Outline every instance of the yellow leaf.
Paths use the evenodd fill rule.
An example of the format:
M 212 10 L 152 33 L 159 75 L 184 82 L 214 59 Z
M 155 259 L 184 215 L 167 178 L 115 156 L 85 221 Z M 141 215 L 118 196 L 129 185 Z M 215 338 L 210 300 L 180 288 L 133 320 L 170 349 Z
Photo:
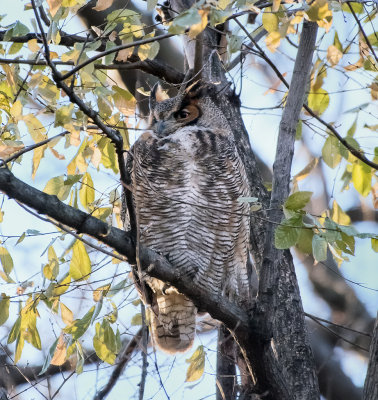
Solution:
M 333 67 L 338 64 L 343 55 L 342 51 L 340 51 L 335 45 L 331 45 L 328 47 L 327 54 L 327 59 L 331 65 Z
M 46 185 L 42 192 L 44 192 L 50 195 L 58 195 L 59 191 L 60 191 L 64 184 L 64 180 L 63 176 L 57 176 L 59 177 L 54 177 L 49 180 Z
M 192 382 L 197 380 L 201 378 L 203 374 L 204 370 L 205 362 L 205 353 L 202 345 L 200 345 L 189 359 L 185 361 L 190 364 L 187 370 L 186 377 L 186 382 Z
M 34 149 L 33 155 L 32 166 L 32 179 L 34 179 L 41 160 L 43 158 L 45 150 L 46 150 L 47 146 L 48 145 L 44 145 Z
M 280 6 L 281 0 L 273 0 L 272 10 L 273 12 L 277 12 L 278 11 Z
M 69 287 L 71 282 L 71 277 L 68 273 L 67 276 L 62 279 L 55 287 L 53 290 L 53 295 L 55 296 L 59 296 L 68 290 Z
M 105 297 L 110 288 L 110 284 L 108 284 L 103 286 L 102 286 L 94 290 L 93 295 L 93 299 L 95 302 L 99 302 L 103 297 L 104 295 Z
M 0 247 L 0 259 L 4 272 L 8 275 L 12 272 L 13 268 L 13 261 L 11 256 L 7 249 L 4 247 Z
M 82 179 L 82 183 L 81 187 L 79 191 L 79 195 L 81 203 L 87 209 L 89 204 L 93 203 L 93 202 L 95 198 L 95 193 L 92 179 L 89 173 L 86 172 L 83 177 Z
M 293 177 L 293 180 L 299 181 L 306 178 L 312 171 L 317 165 L 319 161 L 319 158 L 313 158 L 308 165 L 299 172 Z
M 22 149 L 25 147 L 23 143 L 18 141 L 4 140 L 5 141 L 0 140 L 0 156 L 1 158 L 5 158 Z
M 329 96 L 328 92 L 322 88 L 317 89 L 311 88 L 311 90 L 308 96 L 308 105 L 317 115 L 321 115 L 328 107 L 330 99 Z
M 62 303 L 60 303 L 61 309 L 61 314 L 63 322 L 67 325 L 71 324 L 73 321 L 73 314 L 71 310 L 66 306 Z
M 262 16 L 262 20 L 263 26 L 269 33 L 278 31 L 278 25 L 279 23 L 277 15 L 272 13 L 270 7 L 267 7 Z
M 334 199 L 333 204 L 331 211 L 331 219 L 335 222 L 340 225 L 350 225 L 351 221 L 350 217 L 344 212 L 335 200 Z
M 188 34 L 189 38 L 193 39 L 194 38 L 206 28 L 208 21 L 208 19 L 209 9 L 199 9 L 198 12 L 200 16 L 201 20 L 197 23 L 191 26 Z
M 23 117 L 24 124 L 25 123 L 32 138 L 35 143 L 37 143 L 46 139 L 47 137 L 43 134 L 47 131 L 46 130 L 40 121 L 32 114 L 28 114 Z
M 47 0 L 47 5 L 48 3 L 50 13 L 52 17 L 54 17 L 61 6 L 63 0 Z
M 35 53 L 39 52 L 40 51 L 40 47 L 37 42 L 37 39 L 32 39 L 28 41 L 28 46 L 29 50 Z
M 12 106 L 10 109 L 10 113 L 13 118 L 17 121 L 20 119 L 22 119 L 22 108 L 23 108 L 22 104 L 18 99 Z
M 73 246 L 73 251 L 71 260 L 70 265 L 70 275 L 74 280 L 78 280 L 89 279 L 91 271 L 91 263 L 85 247 L 83 243 L 79 240 L 77 240 Z
M 51 365 L 60 366 L 66 361 L 67 347 L 67 346 L 62 333 L 59 338 L 53 357 L 50 362 Z
M 272 32 L 266 37 L 265 42 L 267 47 L 271 52 L 275 52 L 278 47 L 279 47 L 281 39 L 281 36 L 279 32 Z
M 325 28 L 326 32 L 328 32 L 332 24 L 332 11 L 329 9 L 327 0 L 315 0 L 307 11 L 306 13 L 308 17 L 311 21 L 317 22 L 320 27 Z
M 114 0 L 97 0 L 96 6 L 92 8 L 94 9 L 92 10 L 101 11 L 108 9 L 111 5 L 112 5 Z
M 371 188 L 372 168 L 360 161 L 358 161 L 353 165 L 352 176 L 352 181 L 356 190 L 363 196 L 366 197 L 370 192 Z

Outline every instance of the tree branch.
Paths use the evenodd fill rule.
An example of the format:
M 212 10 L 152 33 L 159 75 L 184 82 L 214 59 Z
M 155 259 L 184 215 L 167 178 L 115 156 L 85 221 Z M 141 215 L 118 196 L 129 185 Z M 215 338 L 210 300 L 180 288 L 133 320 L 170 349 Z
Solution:
M 93 62 L 105 56 L 119 51 L 125 49 L 154 42 L 159 41 L 175 36 L 175 34 L 165 34 L 150 38 L 144 39 L 114 47 L 114 48 L 101 52 L 83 62 L 75 67 L 70 71 L 65 74 L 60 76 L 58 80 L 64 80 L 70 77 L 84 67 Z
M 294 270 L 290 270 L 290 263 L 280 262 L 283 258 L 284 252 L 276 248 L 274 244 L 274 224 L 268 224 L 266 230 L 263 262 L 261 267 L 257 305 L 259 322 L 267 331 L 284 332 L 288 330 L 287 321 L 281 321 L 290 316 L 294 319 L 290 328 L 291 332 L 285 337 L 273 337 L 278 351 L 280 363 L 283 368 L 283 380 L 289 389 L 291 398 L 300 399 L 319 399 L 318 386 L 312 354 L 308 354 L 309 348 L 303 345 L 309 342 L 305 333 L 298 334 L 299 327 L 304 328 L 304 316 L 301 302 L 294 306 L 295 298 L 300 295 Z M 292 79 L 280 125 L 276 154 L 273 170 L 273 178 L 270 205 L 272 210 L 270 219 L 275 222 L 280 222 L 284 216 L 281 207 L 289 194 L 292 159 L 294 152 L 295 134 L 305 94 L 305 89 L 309 78 L 317 31 L 317 23 L 304 22 Z M 272 351 L 270 346 L 265 349 L 266 354 Z M 291 282 L 292 287 L 288 288 L 287 281 Z M 299 359 L 301 363 L 300 370 L 298 366 Z M 285 257 L 290 257 L 287 251 Z M 240 27 L 244 27 L 236 20 Z M 282 353 L 285 348 L 287 353 Z M 291 348 L 292 352 L 286 350 Z M 291 372 L 296 369 L 296 373 Z
M 378 398 L 378 315 L 377 313 L 373 334 L 373 336 L 370 347 L 370 355 L 368 369 L 365 382 L 363 393 L 363 400 L 373 400 Z

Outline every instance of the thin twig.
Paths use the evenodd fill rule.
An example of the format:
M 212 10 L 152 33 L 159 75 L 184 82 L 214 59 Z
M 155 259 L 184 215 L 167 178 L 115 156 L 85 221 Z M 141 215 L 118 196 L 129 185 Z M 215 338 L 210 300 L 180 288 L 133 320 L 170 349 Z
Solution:
M 325 121 L 314 112 L 308 105 L 304 103 L 303 106 L 306 111 L 313 117 L 326 127 L 330 131 L 331 131 L 338 140 L 357 158 L 361 161 L 373 168 L 377 170 L 378 168 L 378 164 L 375 163 L 367 158 L 363 153 L 356 149 L 352 146 L 343 138 L 341 136 L 333 126 Z M 275 65 L 266 54 L 263 50 L 249 33 L 247 29 L 235 18 L 235 21 L 241 28 L 246 34 L 251 41 L 258 50 L 260 57 L 264 59 L 273 70 L 286 87 L 289 89 L 289 84 L 281 73 Z
M 370 42 L 363 28 L 361 23 L 356 14 L 350 2 L 348 1 L 347 0 L 347 4 L 353 16 L 359 27 L 359 29 L 363 36 L 365 40 L 365 41 L 373 55 L 377 63 L 378 63 L 378 59 L 373 47 Z M 377 65 L 375 65 L 376 71 L 377 69 Z
M 105 51 L 99 53 L 92 57 L 75 67 L 70 71 L 65 74 L 60 76 L 58 80 L 64 80 L 68 78 L 84 67 L 93 62 L 107 55 L 129 48 L 150 43 L 163 40 L 172 37 L 176 34 L 165 34 L 156 37 L 144 39 L 130 43 L 121 45 Z
M 355 347 L 359 348 L 361 350 L 368 352 L 368 349 L 365 348 L 347 339 L 340 335 L 336 332 L 324 325 L 315 317 L 313 317 L 308 314 L 307 317 L 308 317 L 318 324 L 323 328 L 334 335 L 335 336 L 344 341 L 350 344 Z
M 343 325 L 337 324 L 333 322 L 305 312 L 304 315 L 311 319 L 321 321 L 339 328 L 346 330 L 362 335 L 369 337 L 373 336 L 370 333 L 359 331 L 349 327 L 347 327 Z
M 59 137 L 64 136 L 70 133 L 69 131 L 65 131 L 52 137 L 34 144 L 26 147 L 19 151 L 15 153 L 2 162 L 7 163 L 16 159 L 25 153 L 35 149 L 44 145 Z

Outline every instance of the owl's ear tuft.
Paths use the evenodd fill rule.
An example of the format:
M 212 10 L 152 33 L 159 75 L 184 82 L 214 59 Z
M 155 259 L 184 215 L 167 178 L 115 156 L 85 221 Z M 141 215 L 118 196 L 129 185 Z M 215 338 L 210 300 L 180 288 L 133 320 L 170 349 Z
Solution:
M 149 104 L 150 106 L 150 110 L 152 110 L 155 108 L 156 104 L 165 100 L 169 99 L 169 97 L 165 91 L 161 87 L 160 83 L 156 83 L 153 87 L 150 94 Z

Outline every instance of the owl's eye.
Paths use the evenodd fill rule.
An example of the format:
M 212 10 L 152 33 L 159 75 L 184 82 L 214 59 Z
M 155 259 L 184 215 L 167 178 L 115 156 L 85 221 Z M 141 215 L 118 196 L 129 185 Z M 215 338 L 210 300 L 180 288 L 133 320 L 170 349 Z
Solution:
M 183 109 L 181 110 L 176 113 L 175 114 L 175 118 L 178 120 L 186 119 L 190 116 L 190 112 L 186 109 Z
M 188 105 L 184 108 L 178 111 L 174 114 L 174 118 L 178 121 L 182 121 L 187 123 L 195 121 L 200 115 L 200 113 L 199 108 L 195 105 L 189 104 L 191 105 Z

